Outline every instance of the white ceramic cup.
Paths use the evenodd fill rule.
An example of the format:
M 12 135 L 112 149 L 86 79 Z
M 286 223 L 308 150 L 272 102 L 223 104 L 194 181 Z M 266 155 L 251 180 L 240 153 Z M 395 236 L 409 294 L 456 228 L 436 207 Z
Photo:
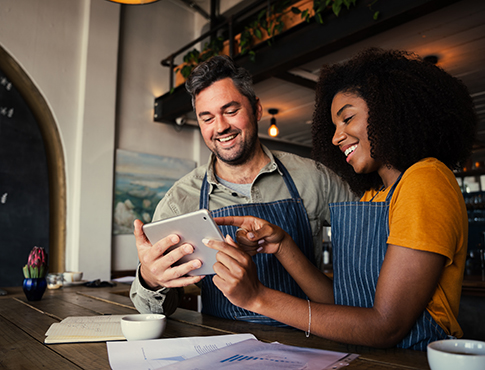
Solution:
M 442 340 L 433 342 L 428 345 L 427 350 L 428 363 L 429 363 L 431 370 L 456 370 L 460 369 L 473 370 L 485 370 L 485 342 L 473 340 L 461 339 L 450 339 L 448 340 Z
M 68 271 L 63 273 L 63 277 L 65 282 L 70 283 L 81 281 L 83 274 L 83 272 L 78 272 Z
M 123 334 L 128 341 L 142 340 L 157 339 L 161 337 L 164 331 L 166 324 L 166 317 L 162 314 L 134 314 L 132 315 L 128 315 L 121 318 L 121 327 Z

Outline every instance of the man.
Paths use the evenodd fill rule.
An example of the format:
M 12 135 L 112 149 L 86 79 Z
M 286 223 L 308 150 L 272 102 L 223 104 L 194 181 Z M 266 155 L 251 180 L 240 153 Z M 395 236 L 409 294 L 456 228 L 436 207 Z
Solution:
M 175 183 L 158 205 L 153 217 L 154 221 L 182 214 L 202 208 L 210 209 L 214 217 L 234 215 L 253 215 L 272 222 L 287 231 L 310 260 L 317 264 L 321 262 L 322 250 L 322 227 L 330 222 L 328 203 L 355 200 L 354 196 L 335 174 L 325 169 L 317 169 L 314 161 L 284 152 L 272 152 L 260 144 L 257 124 L 262 116 L 262 106 L 253 89 L 251 77 L 247 70 L 237 67 L 230 57 L 217 56 L 201 64 L 194 70 L 186 83 L 205 143 L 212 153 L 208 164 L 199 167 Z M 221 317 L 277 325 L 281 324 L 268 318 L 239 308 L 231 304 L 214 285 L 211 277 L 187 276 L 187 273 L 202 266 L 198 259 L 178 266 L 171 266 L 182 257 L 193 252 L 193 247 L 187 244 L 164 255 L 165 250 L 179 241 L 178 235 L 169 235 L 152 246 L 141 229 L 142 224 L 138 219 L 135 223 L 135 235 L 140 263 L 135 280 L 131 288 L 130 296 L 138 311 L 171 314 L 175 310 L 183 291 L 181 287 L 201 282 L 202 312 Z M 259 254 L 254 257 L 260 278 L 264 285 L 299 297 L 306 298 L 296 283 L 272 255 Z M 221 226 L 222 235 L 230 234 L 235 240 L 236 227 Z

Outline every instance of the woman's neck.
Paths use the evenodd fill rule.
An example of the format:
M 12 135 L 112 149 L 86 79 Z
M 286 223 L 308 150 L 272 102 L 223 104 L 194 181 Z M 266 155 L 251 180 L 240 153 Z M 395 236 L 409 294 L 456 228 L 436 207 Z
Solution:
M 389 188 L 387 187 L 392 186 L 397 179 L 401 173 L 401 172 L 396 169 L 392 167 L 386 166 L 382 166 L 378 171 L 378 173 L 382 180 L 384 187 L 385 188 Z

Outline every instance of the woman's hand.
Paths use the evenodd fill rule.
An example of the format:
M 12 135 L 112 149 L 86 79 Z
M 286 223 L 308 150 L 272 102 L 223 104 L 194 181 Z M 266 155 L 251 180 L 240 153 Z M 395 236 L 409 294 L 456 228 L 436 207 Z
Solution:
M 211 248 L 219 251 L 216 256 L 217 262 L 212 266 L 216 274 L 213 278 L 214 284 L 224 295 L 230 302 L 237 306 L 253 311 L 252 306 L 258 302 L 258 299 L 264 290 L 264 287 L 259 280 L 257 274 L 257 268 L 251 257 L 237 246 L 233 239 L 227 234 L 224 242 L 206 239 L 203 240 L 204 244 Z
M 219 217 L 214 219 L 217 224 L 222 225 L 230 225 L 239 227 L 236 233 L 236 239 L 239 245 L 239 247 L 251 256 L 259 253 L 276 254 L 280 251 L 284 240 L 291 238 L 283 229 L 264 220 L 253 216 L 228 216 L 226 217 Z

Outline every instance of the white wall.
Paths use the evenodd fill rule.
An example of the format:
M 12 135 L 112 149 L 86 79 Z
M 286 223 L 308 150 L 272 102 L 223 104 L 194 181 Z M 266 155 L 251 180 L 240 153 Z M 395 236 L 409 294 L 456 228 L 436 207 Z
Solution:
M 199 36 L 197 29 L 203 18 L 179 2 L 165 0 L 149 5 L 124 7 L 121 19 L 119 89 L 117 115 L 117 148 L 133 151 L 193 160 L 199 164 L 207 161 L 208 151 L 201 138 L 198 128 L 186 125 L 178 133 L 172 125 L 153 122 L 153 107 L 155 98 L 169 91 L 169 69 L 160 64 L 161 60 Z M 113 251 L 112 262 L 115 270 L 128 270 L 135 269 L 138 262 L 134 237 L 130 235 L 114 235 L 113 240 Z
M 122 6 L 103 0 L 0 0 L 0 44 L 23 68 L 43 95 L 51 109 L 58 126 L 65 155 L 67 192 L 67 228 L 66 269 L 82 270 L 86 279 L 109 279 L 113 260 L 115 269 L 133 269 L 137 263 L 134 242 L 125 243 L 127 251 L 119 248 L 115 240 L 112 248 L 111 227 L 114 156 L 116 147 L 128 150 L 193 159 L 199 163 L 207 160 L 207 152 L 196 129 L 189 127 L 178 133 L 171 126 L 153 122 L 153 99 L 169 90 L 167 69 L 159 64 L 161 60 L 197 35 L 196 24 L 201 24 L 200 15 L 172 0 L 166 0 L 143 6 Z

